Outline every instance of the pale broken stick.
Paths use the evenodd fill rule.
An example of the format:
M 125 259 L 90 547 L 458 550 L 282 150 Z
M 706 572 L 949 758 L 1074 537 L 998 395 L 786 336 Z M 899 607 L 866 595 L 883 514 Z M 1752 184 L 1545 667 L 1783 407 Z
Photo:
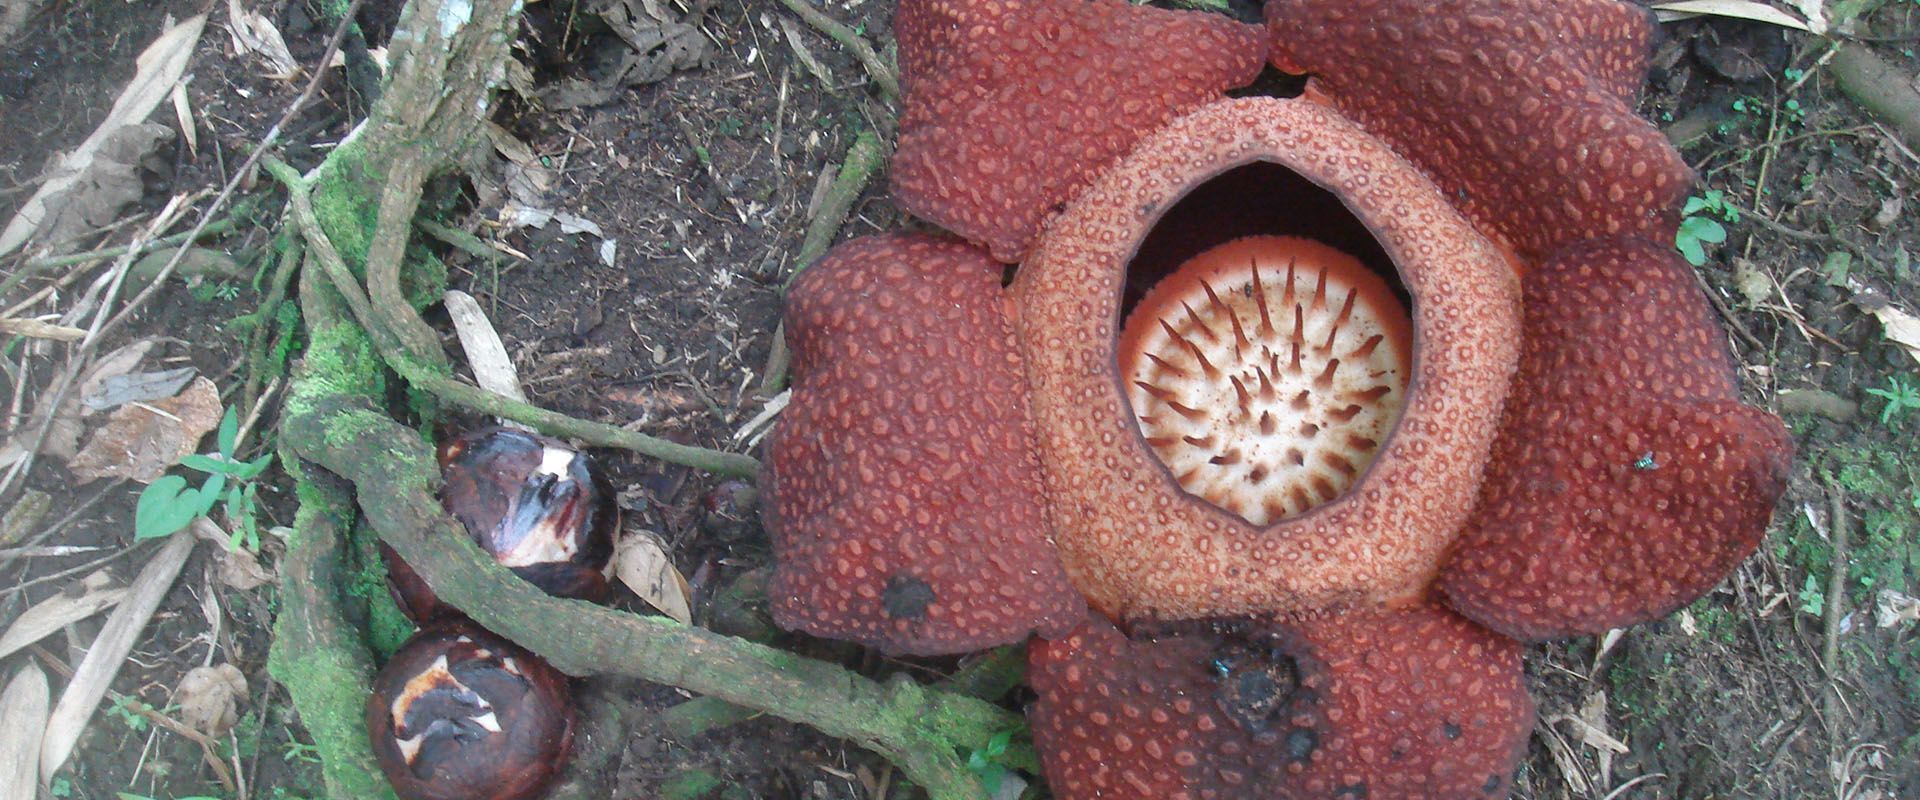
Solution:
M 528 402 L 518 378 L 517 371 L 496 330 L 475 298 L 461 290 L 448 290 L 443 296 L 443 301 L 473 373 L 475 381 L 482 389 L 523 403 Z M 505 419 L 498 419 L 501 425 L 532 432 L 531 426 Z
M 47 717 L 50 700 L 49 688 L 45 677 L 38 667 L 29 663 L 14 676 L 0 696 L 0 798 L 34 798 L 38 787 L 38 758 L 42 740 L 43 724 Z

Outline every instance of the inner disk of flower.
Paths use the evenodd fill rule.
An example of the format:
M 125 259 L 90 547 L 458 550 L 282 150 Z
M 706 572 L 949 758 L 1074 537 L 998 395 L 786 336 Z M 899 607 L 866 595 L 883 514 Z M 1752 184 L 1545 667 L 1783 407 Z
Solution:
M 1224 243 L 1189 259 L 1155 285 L 1128 315 L 1119 343 L 1119 365 L 1125 392 L 1147 442 L 1184 490 L 1259 526 L 1297 515 L 1341 496 L 1372 461 L 1401 413 L 1411 370 L 1411 324 L 1404 306 L 1380 276 L 1343 252 L 1304 238 L 1253 235 Z

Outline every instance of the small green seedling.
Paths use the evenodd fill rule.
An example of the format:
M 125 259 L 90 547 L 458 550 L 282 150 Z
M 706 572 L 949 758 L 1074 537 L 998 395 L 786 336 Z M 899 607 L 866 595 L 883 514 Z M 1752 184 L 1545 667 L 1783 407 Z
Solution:
M 1890 426 L 1893 419 L 1911 410 L 1920 410 L 1920 384 L 1911 383 L 1899 376 L 1888 376 L 1888 389 L 1866 388 L 1866 392 L 1887 401 L 1880 411 L 1879 420 L 1883 426 Z
M 1809 574 L 1805 579 L 1802 589 L 1798 592 L 1799 610 L 1803 613 L 1815 616 L 1824 614 L 1826 603 L 1825 595 L 1816 576 Z
M 1710 190 L 1701 195 L 1689 197 L 1683 208 L 1684 217 L 1676 233 L 1675 247 L 1689 263 L 1697 267 L 1706 264 L 1705 244 L 1716 244 L 1726 241 L 1726 232 L 1720 221 L 1731 223 L 1739 221 L 1738 209 L 1727 203 L 1724 193 L 1719 190 Z
M 986 747 L 971 751 L 966 767 L 980 777 L 989 794 L 996 794 L 1008 770 L 995 761 L 1005 753 L 1012 740 L 1013 731 L 1003 731 L 991 737 Z
M 207 477 L 199 488 L 191 488 L 184 477 L 166 474 L 149 485 L 139 496 L 135 513 L 135 536 L 137 540 L 167 536 L 184 528 L 222 502 L 230 524 L 234 526 L 230 549 L 244 544 L 250 550 L 259 548 L 259 529 L 256 516 L 258 484 L 255 479 L 267 469 L 273 457 L 270 453 L 248 463 L 235 457 L 238 435 L 237 409 L 229 407 L 223 417 L 218 432 L 218 451 L 213 454 L 189 454 L 180 461 L 180 465 L 206 473 Z

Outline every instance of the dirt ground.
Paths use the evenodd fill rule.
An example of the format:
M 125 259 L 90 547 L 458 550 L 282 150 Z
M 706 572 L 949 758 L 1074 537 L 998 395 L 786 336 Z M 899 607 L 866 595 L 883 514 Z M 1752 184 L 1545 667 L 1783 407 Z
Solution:
M 1920 588 L 1920 363 L 1884 335 L 1871 298 L 1920 311 L 1920 158 L 1843 96 L 1823 69 L 1824 41 L 1775 26 L 1709 18 L 1667 24 L 1643 112 L 1668 129 L 1723 206 L 1697 211 L 1725 224 L 1699 273 L 1728 327 L 1748 402 L 1782 413 L 1798 440 L 1793 478 L 1763 548 L 1718 589 L 1676 616 L 1602 640 L 1578 639 L 1531 647 L 1525 664 L 1541 717 L 1516 785 L 1519 798 L 1920 798 L 1920 621 L 1897 614 Z M 764 408 L 761 383 L 779 314 L 779 294 L 822 188 L 861 131 L 892 135 L 894 113 L 852 55 L 776 3 L 709 0 L 665 8 L 664 43 L 638 62 L 592 8 L 548 0 L 529 4 L 521 54 L 546 104 L 512 98 L 496 122 L 527 149 L 493 174 L 452 188 L 445 219 L 499 246 L 493 258 L 446 249 L 452 284 L 481 299 L 536 404 L 702 446 L 739 449 L 733 435 Z M 275 585 L 237 586 L 218 547 L 199 546 L 50 790 L 58 798 L 308 798 L 322 793 L 310 739 L 265 668 Z M 763 718 L 691 738 L 660 730 L 653 716 L 687 697 L 675 688 L 601 680 L 581 691 L 624 712 L 591 733 L 568 788 L 593 797 L 871 798 L 892 773 L 878 757 L 798 726 Z M 101 118 L 162 23 L 205 10 L 189 0 L 67 0 L 41 10 L 0 54 L 0 220 L 24 203 L 52 152 L 75 146 Z M 142 163 L 143 195 L 118 226 L 88 234 L 74 249 L 113 247 L 178 194 L 204 205 L 305 84 L 272 76 L 260 57 L 236 52 L 222 3 L 195 49 L 186 90 L 198 143 L 171 138 Z M 744 485 L 622 454 L 605 454 L 630 525 L 660 533 L 692 587 L 699 619 L 730 633 L 752 630 L 758 620 L 711 614 L 711 597 L 767 564 L 767 545 Z M 277 203 L 267 181 L 241 183 L 266 211 L 213 242 L 244 269 L 175 283 L 105 347 L 155 337 L 149 368 L 194 366 L 233 404 L 244 398 L 252 330 L 242 319 L 261 304 Z M 44 459 L 26 478 L 54 507 L 14 541 L 72 549 L 0 559 L 0 627 L 100 567 L 125 580 L 150 556 L 132 540 L 138 483 L 107 479 L 81 485 L 57 459 Z M 189 668 L 231 662 L 247 679 L 236 728 L 213 745 L 239 785 L 223 786 L 198 745 L 154 718 L 178 714 L 174 689 Z M 313 166 L 364 114 L 366 103 L 334 69 L 316 102 L 284 128 L 279 154 L 297 167 Z M 68 347 L 9 338 L 5 347 L 11 437 Z M 7 295 L 7 308 L 65 281 L 9 317 L 62 313 L 107 264 L 96 261 L 36 273 Z M 1909 77 L 1920 74 L 1920 4 L 1902 0 L 1870 17 L 1871 42 Z M 253 8 L 277 27 L 298 63 L 313 63 L 331 31 L 318 7 L 291 0 Z M 0 663 L 1 676 L 31 658 L 59 682 L 101 625 L 97 616 Z M 952 662 L 894 662 L 848 647 L 784 637 L 783 646 L 876 673 L 933 674 Z M 823 9 L 884 51 L 893 42 L 885 0 L 833 1 Z M 876 180 L 839 231 L 842 239 L 909 224 Z M 505 202 L 520 200 L 595 223 L 600 233 L 498 225 Z M 262 482 L 263 526 L 290 525 L 293 505 L 277 469 Z M 367 45 L 376 53 L 398 10 L 377 1 L 361 11 Z M 283 545 L 268 533 L 258 559 L 271 572 Z M 1849 529 L 1849 558 L 1835 565 L 1835 525 Z M 1835 659 L 1826 656 L 1829 616 L 1838 613 Z M 18 255 L 0 262 L 4 276 L 24 269 Z M 597 90 L 605 102 L 561 108 Z M 1827 602 L 1841 565 L 1842 603 Z

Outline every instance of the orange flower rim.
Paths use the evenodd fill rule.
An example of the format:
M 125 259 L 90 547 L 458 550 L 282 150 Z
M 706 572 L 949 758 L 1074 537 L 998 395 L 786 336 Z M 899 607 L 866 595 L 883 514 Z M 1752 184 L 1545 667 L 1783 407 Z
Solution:
M 801 276 L 788 300 L 794 391 L 768 458 L 775 618 L 788 628 L 911 654 L 959 653 L 1031 637 L 1032 730 L 1056 798 L 1504 797 L 1532 724 L 1518 642 L 1604 631 L 1660 617 L 1710 589 L 1758 545 L 1781 489 L 1792 447 L 1778 419 L 1741 404 L 1722 333 L 1670 242 L 1692 174 L 1658 132 L 1633 114 L 1653 21 L 1640 8 L 1609 0 L 1268 0 L 1264 26 L 1110 0 L 901 0 L 895 21 L 905 92 L 892 190 L 902 206 L 954 235 L 888 234 L 846 242 Z M 1247 89 L 1267 66 L 1309 78 L 1300 97 L 1272 97 Z

